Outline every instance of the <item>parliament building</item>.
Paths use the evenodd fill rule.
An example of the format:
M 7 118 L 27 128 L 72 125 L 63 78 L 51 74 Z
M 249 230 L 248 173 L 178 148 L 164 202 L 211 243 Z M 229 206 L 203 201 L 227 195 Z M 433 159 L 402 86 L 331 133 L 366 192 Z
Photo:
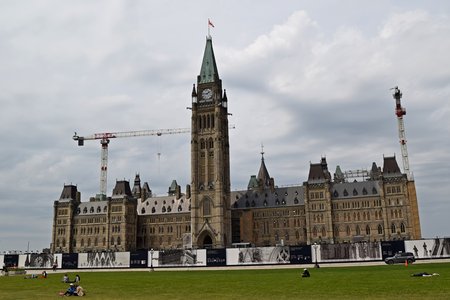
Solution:
M 60 198 L 54 202 L 51 252 L 56 253 L 68 253 L 147 250 L 151 249 L 226 248 L 236 245 L 269 246 L 282 245 L 310 245 L 316 243 L 334 244 L 339 243 L 420 239 L 421 233 L 415 182 L 400 170 L 395 157 L 383 157 L 382 167 L 373 162 L 370 170 L 342 171 L 338 165 L 332 176 L 325 157 L 321 157 L 319 163 L 310 163 L 308 179 L 294 186 L 278 187 L 268 171 L 262 154 L 258 175 L 251 175 L 246 190 L 230 191 L 230 154 L 227 95 L 219 75 L 211 39 L 208 35 L 200 72 L 192 91 L 191 144 L 191 184 L 182 189 L 174 179 L 171 183 L 166 196 L 154 196 L 148 184 L 137 175 L 133 183 L 126 181 L 117 181 L 111 195 L 100 195 L 82 203 L 80 193 L 75 185 L 64 185 Z

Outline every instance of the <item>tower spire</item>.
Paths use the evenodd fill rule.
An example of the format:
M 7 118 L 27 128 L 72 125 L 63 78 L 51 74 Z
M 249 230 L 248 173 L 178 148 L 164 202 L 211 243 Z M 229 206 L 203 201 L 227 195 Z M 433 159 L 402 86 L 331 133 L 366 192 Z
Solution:
M 271 179 L 265 164 L 264 159 L 264 147 L 262 143 L 261 146 L 261 163 L 257 178 L 260 185 L 261 186 L 264 188 L 270 187 L 271 185 Z
M 207 83 L 211 83 L 219 81 L 219 76 L 217 67 L 214 53 L 212 43 L 212 39 L 209 35 L 206 39 L 206 44 L 200 72 L 198 79 L 198 84 Z

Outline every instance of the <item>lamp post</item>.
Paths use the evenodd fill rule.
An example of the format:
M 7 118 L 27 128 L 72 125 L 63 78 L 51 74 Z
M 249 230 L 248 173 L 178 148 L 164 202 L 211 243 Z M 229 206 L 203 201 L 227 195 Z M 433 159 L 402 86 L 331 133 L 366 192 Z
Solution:
M 315 256 L 315 263 L 314 267 L 317 268 L 319 268 L 319 265 L 317 259 L 317 248 L 320 246 L 316 243 L 314 243 L 313 248 L 314 246 Z
M 154 271 L 153 264 L 153 257 L 154 251 L 152 247 L 150 251 L 151 258 L 151 262 L 150 271 Z

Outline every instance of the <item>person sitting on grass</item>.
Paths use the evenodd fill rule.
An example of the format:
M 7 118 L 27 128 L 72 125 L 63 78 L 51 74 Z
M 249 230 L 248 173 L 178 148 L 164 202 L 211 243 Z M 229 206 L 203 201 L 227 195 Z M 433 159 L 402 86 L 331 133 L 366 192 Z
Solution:
M 66 292 L 62 295 L 67 296 L 77 296 L 76 289 L 75 285 L 72 283 L 70 283 L 70 285 Z
M 77 296 L 83 296 L 85 295 L 85 291 L 84 290 L 81 286 L 77 286 L 76 291 Z
M 310 275 L 309 271 L 305 268 L 302 273 L 301 276 L 302 277 L 310 277 Z
M 67 274 L 68 273 L 64 274 L 62 281 L 64 283 L 69 283 L 69 278 Z

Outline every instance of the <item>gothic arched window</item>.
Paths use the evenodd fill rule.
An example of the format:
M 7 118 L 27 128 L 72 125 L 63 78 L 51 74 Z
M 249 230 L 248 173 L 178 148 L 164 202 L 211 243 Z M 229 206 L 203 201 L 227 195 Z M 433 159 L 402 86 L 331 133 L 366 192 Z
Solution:
M 401 223 L 400 229 L 402 233 L 406 232 L 406 231 L 404 223 Z
M 396 227 L 394 223 L 391 225 L 391 233 L 396 233 Z

